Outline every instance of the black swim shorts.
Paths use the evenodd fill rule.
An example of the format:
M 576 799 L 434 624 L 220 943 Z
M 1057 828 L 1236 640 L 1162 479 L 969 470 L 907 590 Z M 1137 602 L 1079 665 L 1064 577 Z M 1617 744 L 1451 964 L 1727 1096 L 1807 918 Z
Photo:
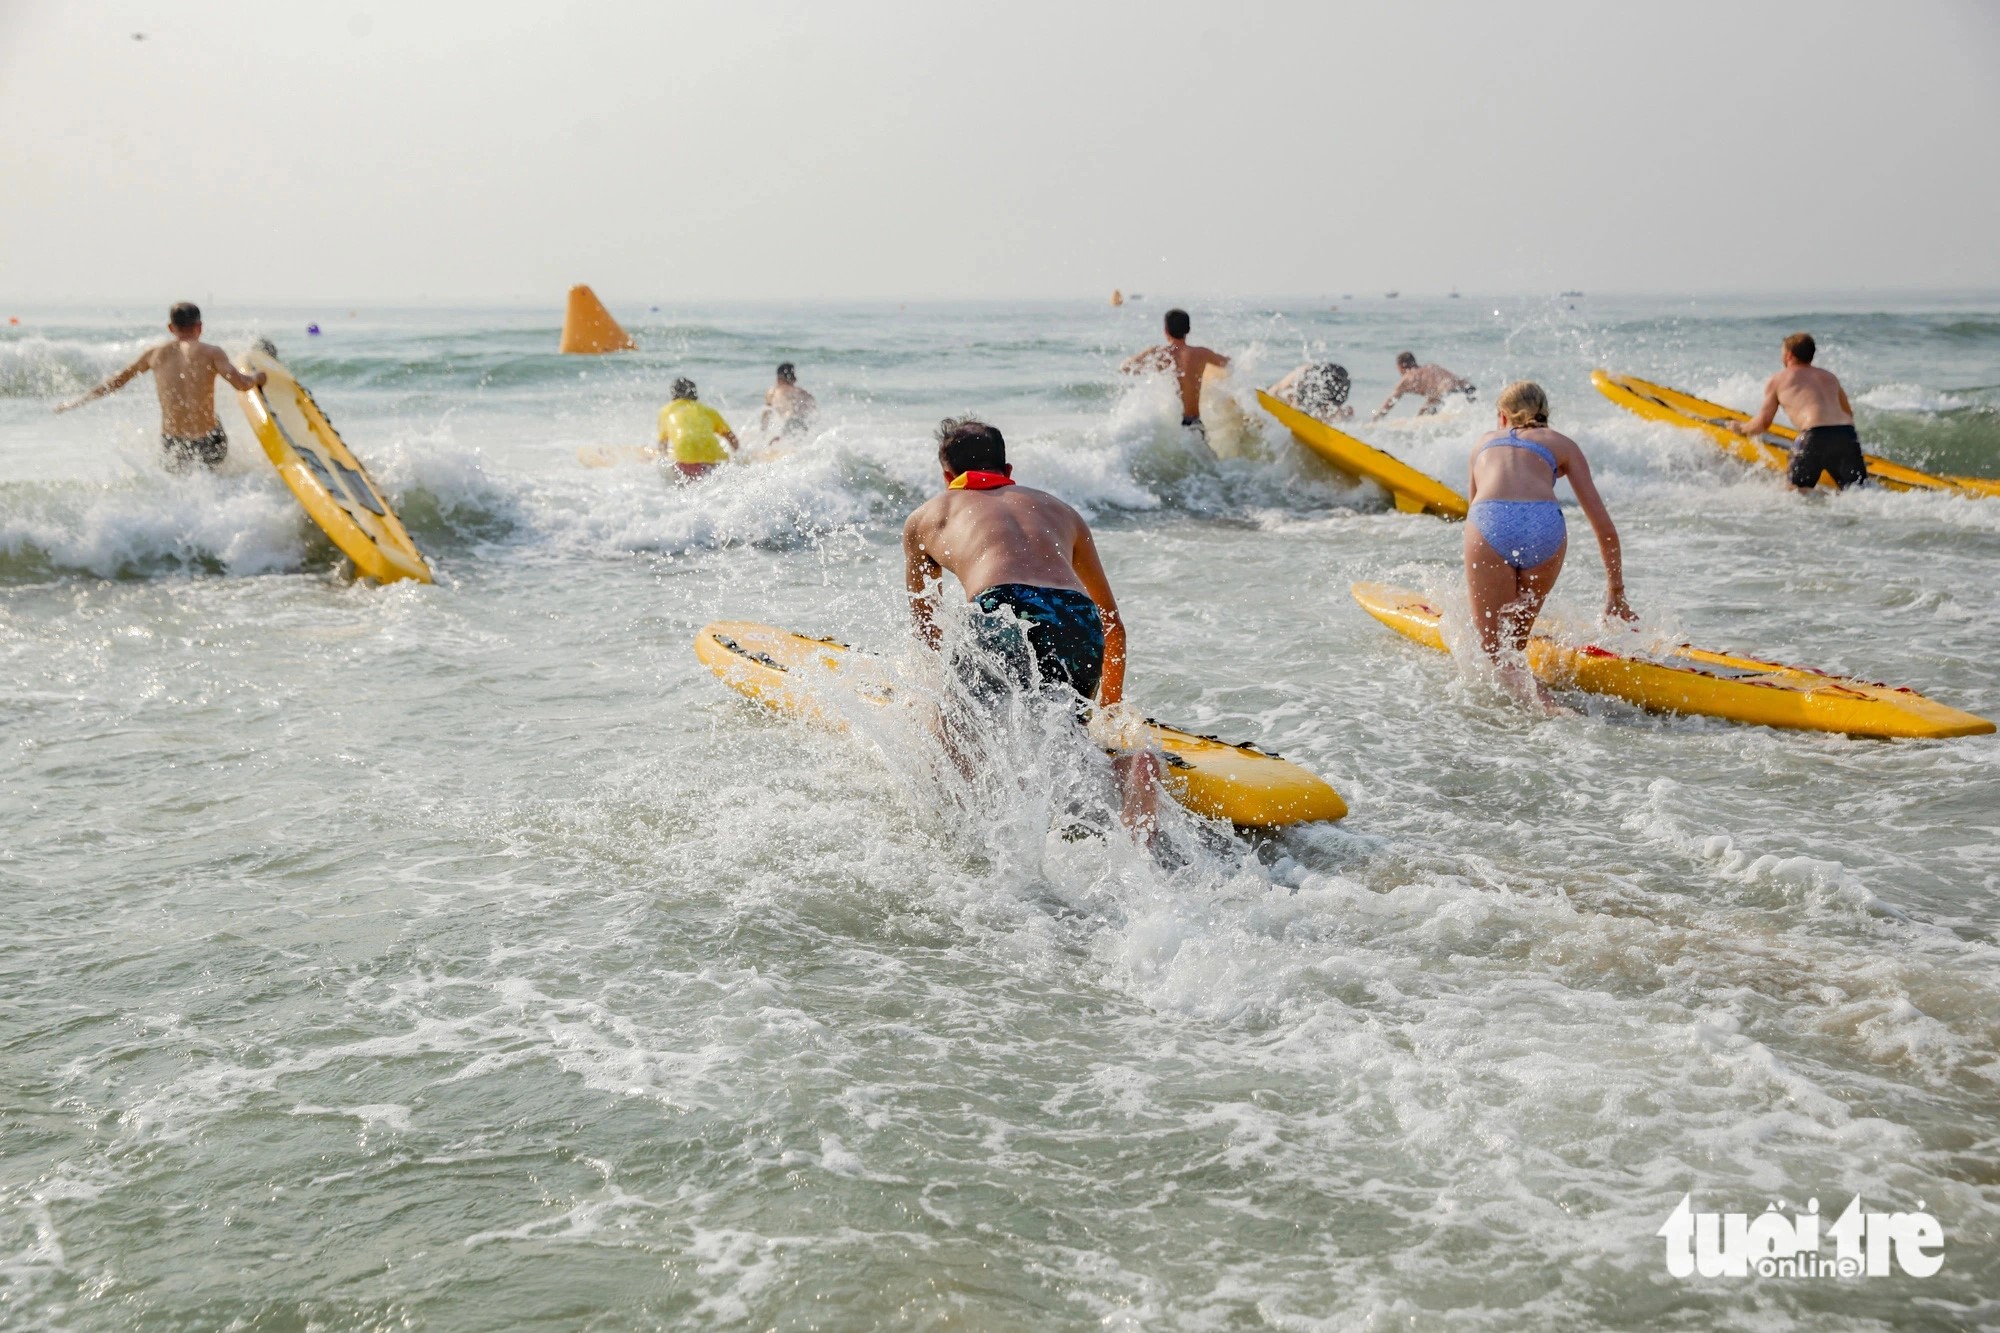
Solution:
M 218 424 L 210 433 L 197 437 L 185 437 L 162 433 L 163 464 L 170 473 L 180 474 L 188 472 L 197 464 L 212 470 L 220 467 L 227 458 L 228 442 L 224 429 Z
M 1867 480 L 1867 469 L 1856 429 L 1852 424 L 1813 427 L 1801 432 L 1794 443 L 1788 473 L 1791 484 L 1796 487 L 1811 488 L 1817 486 L 1822 472 L 1831 473 L 1837 487 L 1844 489 Z
M 973 600 L 978 610 L 972 625 L 978 660 L 962 660 L 960 675 L 976 698 L 996 699 L 1006 683 L 1022 691 L 1049 685 L 1063 686 L 1082 701 L 1094 699 L 1103 671 L 1105 643 L 1097 608 L 1088 595 L 1079 591 L 1007 583 L 986 589 Z

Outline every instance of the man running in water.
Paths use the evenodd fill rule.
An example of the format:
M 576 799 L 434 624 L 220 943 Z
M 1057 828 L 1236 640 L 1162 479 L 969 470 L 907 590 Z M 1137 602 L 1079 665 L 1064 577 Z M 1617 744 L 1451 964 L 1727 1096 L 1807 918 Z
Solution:
M 672 465 L 683 482 L 700 480 L 739 448 L 739 442 L 726 420 L 714 409 L 698 401 L 696 385 L 689 378 L 679 378 L 673 381 L 671 402 L 660 410 L 658 421 L 658 441 L 670 454 Z M 728 449 L 726 453 L 722 441 L 727 440 Z
M 1167 311 L 1163 321 L 1167 343 L 1149 348 L 1127 359 L 1120 367 L 1121 373 L 1131 375 L 1170 371 L 1176 376 L 1182 407 L 1182 426 L 1193 430 L 1206 441 L 1206 432 L 1200 416 L 1200 395 L 1205 371 L 1209 366 L 1228 367 L 1231 359 L 1208 348 L 1189 344 L 1186 340 L 1192 326 L 1188 313 L 1178 308 Z
M 56 406 L 53 411 L 60 414 L 119 390 L 141 373 L 152 372 L 161 409 L 163 464 L 171 473 L 186 473 L 198 463 L 211 471 L 220 468 L 228 454 L 228 440 L 215 412 L 214 383 L 219 376 L 240 391 L 260 386 L 267 380 L 264 373 L 245 374 L 232 365 L 221 348 L 200 341 L 203 325 L 200 310 L 192 303 L 182 302 L 171 307 L 168 327 L 173 339 L 148 349 L 131 364 L 86 393 Z
M 1817 346 L 1810 333 L 1798 332 L 1786 338 L 1782 345 L 1782 370 L 1767 381 L 1763 406 L 1751 420 L 1721 423 L 1739 435 L 1756 437 L 1770 428 L 1781 408 L 1799 433 L 1793 445 L 1788 477 L 1791 486 L 1805 494 L 1816 488 L 1822 472 L 1830 473 L 1840 490 L 1867 480 L 1867 468 L 1854 423 L 1851 405 L 1836 376 L 1812 365 Z
M 798 386 L 794 364 L 787 362 L 777 365 L 775 383 L 767 393 L 759 427 L 771 439 L 787 439 L 807 433 L 817 412 L 817 401 L 811 393 Z
M 941 643 L 936 614 L 945 570 L 956 576 L 974 607 L 973 627 L 980 658 L 953 664 L 975 697 L 994 697 L 994 667 L 1017 689 L 1052 688 L 1075 705 L 1080 720 L 1091 698 L 1106 710 L 1122 702 L 1127 636 L 1088 524 L 1075 510 L 1051 494 L 1017 485 L 1012 479 L 1001 431 L 980 421 L 949 419 L 940 424 L 938 457 L 947 489 L 910 514 L 903 532 L 906 578 L 918 637 L 934 649 Z M 1158 766 L 1152 754 L 1119 754 L 1113 764 L 1121 788 L 1123 821 L 1139 836 L 1150 839 L 1156 825 Z
M 1379 420 L 1394 408 L 1402 396 L 1419 393 L 1426 401 L 1417 416 L 1436 414 L 1447 394 L 1463 393 L 1469 402 L 1476 395 L 1476 385 L 1437 364 L 1420 364 L 1412 351 L 1402 351 L 1395 360 L 1401 377 L 1394 390 L 1372 417 L 1371 421 Z

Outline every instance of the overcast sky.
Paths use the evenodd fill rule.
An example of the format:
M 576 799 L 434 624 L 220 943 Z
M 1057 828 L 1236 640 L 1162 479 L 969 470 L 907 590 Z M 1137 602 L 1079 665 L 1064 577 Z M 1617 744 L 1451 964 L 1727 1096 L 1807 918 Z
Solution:
M 247 3 L 0 0 L 0 303 L 172 299 L 539 302 L 585 280 L 613 300 L 1104 296 L 1113 286 L 1194 296 L 1473 292 L 2000 288 L 2000 5 L 1927 0 L 1898 3 L 1184 3 L 724 2 Z

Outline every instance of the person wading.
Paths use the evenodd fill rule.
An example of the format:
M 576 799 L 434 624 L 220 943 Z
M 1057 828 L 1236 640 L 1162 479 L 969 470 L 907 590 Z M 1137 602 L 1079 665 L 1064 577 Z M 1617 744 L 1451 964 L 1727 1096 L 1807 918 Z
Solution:
M 1047 689 L 1066 700 L 1083 720 L 1090 700 L 1106 710 L 1121 704 L 1127 653 L 1126 632 L 1088 524 L 1074 509 L 1053 495 L 1014 483 L 1001 431 L 980 421 L 947 419 L 938 430 L 938 459 L 946 489 L 911 513 L 902 531 L 907 583 L 917 635 L 930 648 L 941 644 L 937 610 L 943 572 L 954 574 L 973 608 L 974 654 L 952 664 L 971 695 L 993 702 L 997 677 L 1017 690 Z M 1125 825 L 1149 844 L 1156 829 L 1159 777 L 1156 757 L 1146 751 L 1120 754 L 1113 760 Z
M 1838 377 L 1813 365 L 1817 344 L 1810 333 L 1797 332 L 1784 339 L 1781 352 L 1782 369 L 1766 382 L 1763 405 L 1751 420 L 1720 423 L 1737 434 L 1754 437 L 1769 429 L 1782 409 L 1799 433 L 1792 447 L 1787 477 L 1792 487 L 1805 494 L 1816 488 L 1823 473 L 1830 474 L 1838 488 L 1843 489 L 1867 481 L 1867 467 L 1856 429 L 1851 405 Z
M 58 415 L 117 391 L 141 373 L 152 373 L 160 406 L 162 461 L 168 472 L 185 473 L 198 465 L 212 471 L 220 468 L 228 456 L 228 439 L 215 413 L 215 382 L 219 377 L 239 391 L 261 386 L 267 381 L 263 371 L 247 374 L 235 368 L 221 348 L 201 341 L 202 313 L 193 303 L 181 302 L 170 308 L 168 328 L 173 338 L 146 350 L 133 363 L 82 395 L 53 407 Z

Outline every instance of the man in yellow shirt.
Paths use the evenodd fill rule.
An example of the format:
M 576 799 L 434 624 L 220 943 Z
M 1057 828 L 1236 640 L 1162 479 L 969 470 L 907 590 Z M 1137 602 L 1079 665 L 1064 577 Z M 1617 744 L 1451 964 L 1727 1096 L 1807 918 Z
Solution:
M 696 386 L 690 379 L 678 378 L 672 386 L 673 400 L 659 412 L 658 438 L 663 450 L 670 451 L 673 465 L 683 481 L 699 480 L 740 447 L 737 437 L 720 413 L 698 401 Z

